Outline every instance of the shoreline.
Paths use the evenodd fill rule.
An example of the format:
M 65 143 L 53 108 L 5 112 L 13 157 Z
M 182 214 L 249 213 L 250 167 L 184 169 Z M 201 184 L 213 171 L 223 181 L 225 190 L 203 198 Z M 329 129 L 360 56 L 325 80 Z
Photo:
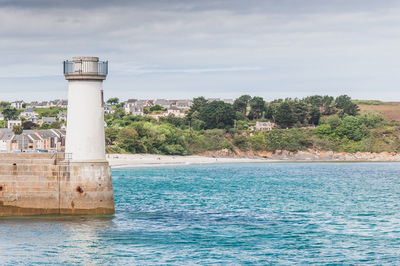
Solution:
M 112 168 L 119 168 L 142 167 L 147 167 L 152 166 L 156 167 L 160 166 L 177 165 L 205 164 L 226 163 L 232 163 L 271 162 L 276 160 L 268 160 L 264 158 L 221 158 L 205 156 L 200 156 L 196 155 L 192 156 L 161 155 L 147 154 L 107 154 L 106 157 L 109 163 Z
M 106 157 L 109 163 L 112 168 L 154 167 L 165 166 L 200 164 L 236 163 L 261 163 L 284 162 L 354 162 L 400 162 L 400 154 L 380 153 L 376 154 L 368 153 L 356 153 L 352 154 L 348 153 L 336 153 L 330 152 L 317 154 L 308 152 L 297 152 L 295 153 L 282 151 L 265 157 L 265 153 L 261 154 L 242 154 L 240 157 L 236 156 L 224 156 L 211 154 L 186 156 L 172 155 L 142 154 L 107 154 Z

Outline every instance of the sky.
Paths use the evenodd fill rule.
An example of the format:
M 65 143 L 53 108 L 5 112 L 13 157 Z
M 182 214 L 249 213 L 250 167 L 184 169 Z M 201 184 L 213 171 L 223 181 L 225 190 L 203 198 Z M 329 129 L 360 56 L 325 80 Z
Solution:
M 0 100 L 10 100 L 22 99 L 26 101 L 66 98 L 68 85 L 62 74 L 62 61 L 77 56 L 96 56 L 109 61 L 109 74 L 104 84 L 105 98 L 117 96 L 122 100 L 133 98 L 156 98 L 181 99 L 202 96 L 216 98 L 235 98 L 245 94 L 263 97 L 267 100 L 290 97 L 300 98 L 316 94 L 337 96 L 345 93 L 356 99 L 374 99 L 388 101 L 400 101 L 400 1 L 381 0 L 377 1 L 361 0 L 184 0 L 95 0 L 91 1 L 75 0 L 0 0 Z

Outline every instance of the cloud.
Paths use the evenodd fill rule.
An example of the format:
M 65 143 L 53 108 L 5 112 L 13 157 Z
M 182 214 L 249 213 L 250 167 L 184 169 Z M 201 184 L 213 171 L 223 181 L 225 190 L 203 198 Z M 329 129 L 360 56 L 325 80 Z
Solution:
M 186 94 L 192 87 L 194 91 L 200 90 L 196 84 L 201 84 L 205 96 L 232 95 L 247 93 L 269 97 L 273 94 L 305 96 L 311 93 L 334 93 L 336 89 L 346 88 L 347 94 L 374 98 L 390 97 L 399 82 L 397 75 L 397 52 L 400 41 L 398 30 L 400 23 L 400 8 L 397 1 L 306 1 L 288 0 L 274 1 L 236 1 L 208 0 L 180 1 L 176 0 L 122 1 L 44 1 L 0 1 L 0 32 L 0 54 L 2 61 L 0 68 L 0 97 L 7 97 L 16 91 L 23 95 L 33 90 L 53 92 L 55 96 L 65 92 L 65 83 L 62 79 L 62 61 L 73 56 L 94 55 L 110 61 L 110 74 L 107 84 L 117 96 L 134 97 L 138 92 L 130 88 L 138 88 L 150 97 L 162 95 L 166 90 L 173 99 Z M 48 93 L 38 93 L 36 97 L 49 97 Z M 381 86 L 385 87 L 383 94 Z

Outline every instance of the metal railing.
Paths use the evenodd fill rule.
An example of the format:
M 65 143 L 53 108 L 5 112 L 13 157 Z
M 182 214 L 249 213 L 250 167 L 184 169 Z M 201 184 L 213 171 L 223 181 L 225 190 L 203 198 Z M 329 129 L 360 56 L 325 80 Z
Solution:
M 63 71 L 64 75 L 95 75 L 106 76 L 108 73 L 108 61 L 99 61 L 97 62 L 80 60 L 82 61 L 68 61 L 68 60 L 63 62 Z

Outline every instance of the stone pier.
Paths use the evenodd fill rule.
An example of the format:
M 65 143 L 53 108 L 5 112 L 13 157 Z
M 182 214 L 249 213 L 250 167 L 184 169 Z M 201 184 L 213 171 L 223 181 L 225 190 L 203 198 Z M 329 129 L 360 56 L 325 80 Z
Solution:
M 89 214 L 100 215 L 108 215 L 114 213 L 114 204 L 111 171 L 108 162 L 88 162 L 80 163 L 67 161 L 64 153 L 0 153 L 0 216 L 50 215 L 64 214 L 69 215 Z

